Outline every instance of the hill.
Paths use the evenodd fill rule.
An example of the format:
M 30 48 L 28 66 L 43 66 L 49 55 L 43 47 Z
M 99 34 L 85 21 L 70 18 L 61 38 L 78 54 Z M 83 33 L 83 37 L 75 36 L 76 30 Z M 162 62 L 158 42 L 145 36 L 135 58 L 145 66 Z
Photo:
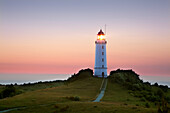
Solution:
M 159 85 L 156 83 L 153 85 L 152 85 L 148 82 L 143 82 L 143 81 L 139 79 L 139 75 L 134 72 L 135 71 L 129 70 L 122 70 L 118 69 L 118 70 L 110 72 L 110 76 L 108 78 L 108 84 L 107 88 L 103 101 L 121 103 L 124 105 L 128 106 L 135 105 L 138 107 L 142 107 L 149 108 L 153 112 L 157 112 L 159 108 L 160 109 L 164 109 L 168 110 L 168 104 L 170 104 L 170 90 L 168 87 L 168 86 Z M 164 108 L 161 107 L 165 106 L 164 107 Z
M 97 113 L 95 112 L 104 113 L 133 113 L 131 112 L 140 113 L 157 113 L 159 107 L 161 111 L 169 105 L 163 105 L 169 102 L 170 89 L 165 86 L 151 85 L 148 83 L 144 83 L 139 77 L 136 73 L 131 70 L 120 70 L 112 71 L 108 78 L 108 82 L 104 97 L 100 103 L 92 102 L 96 98 L 99 93 L 101 85 L 103 78 L 98 78 L 93 76 L 93 71 L 89 69 L 80 70 L 77 74 L 75 74 L 66 81 L 55 82 L 56 86 L 42 88 L 41 86 L 40 89 L 36 88 L 32 91 L 30 90 L 26 90 L 22 93 L 12 97 L 8 97 L 0 100 L 0 110 L 2 110 L 14 108 L 16 110 L 12 110 L 8 112 L 15 113 L 28 113 L 33 112 L 40 113 L 38 112 L 45 113 L 65 112 L 74 113 L 81 113 L 79 112 L 88 113 Z M 47 83 L 41 83 L 44 87 Z M 151 96 L 153 98 L 150 100 Z

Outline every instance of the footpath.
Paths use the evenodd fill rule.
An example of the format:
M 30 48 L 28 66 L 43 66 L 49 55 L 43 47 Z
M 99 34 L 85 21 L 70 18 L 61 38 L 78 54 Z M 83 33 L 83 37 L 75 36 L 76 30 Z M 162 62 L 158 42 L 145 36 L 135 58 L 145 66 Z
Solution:
M 101 102 L 99 101 L 103 98 L 107 84 L 108 79 L 107 78 L 103 78 L 102 84 L 101 85 L 100 92 L 97 98 L 95 98 L 97 99 L 92 102 Z

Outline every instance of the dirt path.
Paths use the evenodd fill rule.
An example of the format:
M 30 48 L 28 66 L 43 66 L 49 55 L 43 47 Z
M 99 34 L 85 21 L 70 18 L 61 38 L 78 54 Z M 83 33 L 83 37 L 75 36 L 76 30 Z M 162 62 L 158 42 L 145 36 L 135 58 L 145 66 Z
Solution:
M 103 98 L 107 84 L 108 79 L 106 78 L 104 78 L 102 82 L 102 87 L 101 85 L 100 93 L 96 99 L 97 100 L 92 101 L 95 102 L 101 102 L 99 101 Z
M 97 100 L 92 101 L 95 102 L 101 102 L 99 101 L 103 98 L 107 84 L 107 80 L 109 80 L 107 78 L 103 78 L 102 85 L 101 83 L 100 93 L 96 99 Z M 30 106 L 26 107 L 20 107 L 12 108 L 0 111 L 0 113 L 3 113 L 16 110 L 24 109 L 30 107 Z M 41 105 L 37 105 L 40 106 L 46 106 L 50 104 L 43 104 Z M 31 107 L 33 107 L 32 105 Z M 53 104 L 54 104 L 54 103 L 53 102 Z

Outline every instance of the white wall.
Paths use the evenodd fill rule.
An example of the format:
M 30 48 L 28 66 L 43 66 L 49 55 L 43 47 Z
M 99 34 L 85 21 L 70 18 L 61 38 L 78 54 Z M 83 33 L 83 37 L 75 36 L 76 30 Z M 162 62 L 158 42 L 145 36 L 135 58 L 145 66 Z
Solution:
M 97 40 L 96 43 L 95 59 L 94 75 L 100 77 L 102 77 L 102 72 L 104 72 L 104 77 L 107 77 L 107 64 L 106 49 L 106 41 L 104 40 Z M 104 55 L 102 55 L 102 52 L 104 52 Z M 104 60 L 105 61 L 102 61 L 102 57 Z M 104 47 L 102 50 L 102 45 Z M 102 67 L 103 64 L 104 67 Z

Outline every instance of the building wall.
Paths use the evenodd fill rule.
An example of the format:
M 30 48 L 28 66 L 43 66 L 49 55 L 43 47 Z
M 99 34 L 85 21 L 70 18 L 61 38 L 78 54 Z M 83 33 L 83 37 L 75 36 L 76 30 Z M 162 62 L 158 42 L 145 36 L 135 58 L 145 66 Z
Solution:
M 96 43 L 95 59 L 94 75 L 100 77 L 102 77 L 102 72 L 104 72 L 104 77 L 107 77 L 107 65 L 106 50 L 106 41 L 104 40 L 97 40 Z

